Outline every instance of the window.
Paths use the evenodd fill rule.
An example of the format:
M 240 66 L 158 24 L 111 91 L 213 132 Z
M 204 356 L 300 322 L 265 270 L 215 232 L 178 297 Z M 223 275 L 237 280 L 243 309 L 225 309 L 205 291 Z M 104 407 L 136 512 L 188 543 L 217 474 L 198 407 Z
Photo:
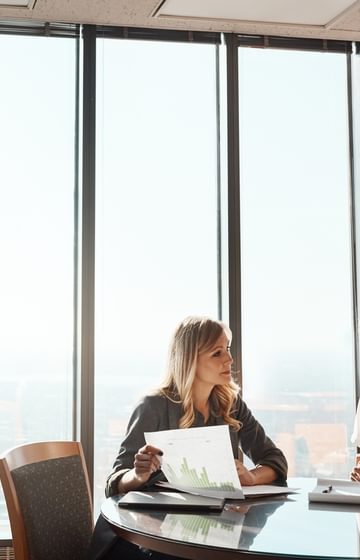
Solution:
M 216 317 L 218 310 L 217 166 L 216 59 L 215 46 L 158 42 L 106 40 L 98 40 L 97 142 L 96 337 L 96 417 L 95 422 L 96 492 L 99 499 L 103 498 L 105 480 L 110 471 L 134 404 L 146 390 L 157 385 L 162 380 L 170 335 L 177 322 L 189 314 L 208 314 Z
M 290 464 L 290 475 L 347 477 L 353 461 L 353 450 L 349 448 L 354 415 L 354 376 L 352 323 L 348 140 L 346 74 L 346 56 L 338 54 L 249 49 L 240 49 L 240 101 L 242 285 L 243 387 L 247 402 L 285 452 Z
M 0 246 L 2 262 L 0 282 L 0 370 L 1 374 L 0 411 L 0 450 L 28 441 L 72 438 L 73 379 L 72 366 L 73 336 L 74 156 L 74 115 L 75 43 L 64 39 L 0 36 L 1 85 L 0 102 L 2 109 L 0 141 L 1 165 L 0 198 Z M 8 535 L 6 507 L 1 492 L 0 517 L 0 537 Z
M 84 43 L 91 48 L 98 33 L 96 59 L 96 154 L 87 138 L 79 139 L 90 162 L 96 161 L 96 178 L 90 164 L 86 170 L 92 178 L 85 186 L 96 184 L 96 225 L 91 212 L 78 217 L 93 255 L 92 235 L 95 229 L 95 349 L 92 328 L 84 323 L 77 332 L 76 314 L 77 265 L 87 299 L 93 284 L 76 259 L 77 199 L 77 43 L 66 35 L 63 23 L 45 28 L 63 38 L 0 35 L 2 122 L 0 136 L 1 169 L 0 242 L 2 269 L 0 280 L 0 450 L 29 440 L 73 438 L 76 401 L 74 380 L 78 335 L 89 334 L 88 357 L 95 351 L 95 373 L 81 389 L 95 385 L 95 434 L 91 426 L 82 440 L 95 444 L 95 516 L 104 495 L 105 480 L 111 468 L 134 404 L 148 389 L 158 385 L 164 374 L 169 338 L 178 321 L 191 313 L 233 318 L 242 323 L 242 340 L 233 340 L 233 350 L 242 356 L 243 397 L 289 459 L 290 475 L 347 477 L 355 451 L 350 444 L 355 402 L 355 383 L 351 254 L 347 77 L 345 54 L 239 47 L 240 179 L 240 212 L 227 213 L 227 156 L 234 154 L 233 136 L 226 139 L 226 78 L 225 49 L 211 33 L 178 34 L 149 30 L 84 27 Z M 238 224 L 241 241 L 241 264 L 227 246 L 228 231 Z M 92 82 L 92 49 L 84 50 L 84 98 Z M 0 495 L 0 538 L 8 535 L 4 501 Z M 92 405 L 90 389 L 80 408 L 84 425 Z M 234 295 L 233 266 L 241 280 L 241 306 Z M 84 124 L 91 130 L 91 101 L 84 99 Z M 271 38 L 270 46 L 290 44 L 291 39 Z M 82 264 L 92 271 L 92 260 L 84 249 Z M 37 23 L 24 32 L 40 33 Z M 260 38 L 246 36 L 247 46 Z M 238 104 L 229 96 L 230 110 Z M 328 48 L 338 48 L 329 40 Z

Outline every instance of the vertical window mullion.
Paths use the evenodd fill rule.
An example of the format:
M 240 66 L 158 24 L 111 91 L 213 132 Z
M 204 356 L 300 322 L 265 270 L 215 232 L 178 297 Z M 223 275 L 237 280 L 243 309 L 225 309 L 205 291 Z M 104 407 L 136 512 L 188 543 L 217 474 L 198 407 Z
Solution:
M 81 407 L 80 434 L 91 482 L 93 481 L 94 448 L 94 324 L 95 302 L 95 138 L 96 100 L 96 26 L 84 26 L 83 33 L 84 44 L 83 87 L 83 154 L 82 177 L 82 236 L 81 323 Z
M 78 392 L 78 354 L 79 344 L 78 337 L 79 315 L 78 311 L 79 299 L 79 237 L 80 233 L 79 226 L 79 198 L 80 194 L 79 183 L 79 139 L 80 135 L 79 122 L 80 98 L 79 100 L 80 90 L 80 38 L 79 35 L 76 39 L 75 85 L 75 102 L 74 145 L 74 209 L 73 213 L 74 229 L 74 240 L 73 255 L 74 267 L 73 290 L 73 312 L 74 316 L 73 323 L 73 357 L 72 361 L 73 369 L 73 398 L 72 409 L 73 413 L 72 426 L 73 439 L 76 440 L 78 431 L 78 413 L 79 409 Z
M 353 61 L 355 73 L 357 69 L 356 63 L 359 55 L 353 54 L 347 54 L 347 81 L 349 137 L 349 166 L 350 178 L 349 182 L 350 192 L 351 254 L 352 278 L 353 318 L 354 355 L 355 389 L 355 394 L 356 404 L 360 397 L 359 360 L 359 312 L 358 307 L 359 279 L 358 268 L 359 264 L 358 257 L 359 235 L 357 206 L 358 200 L 358 192 L 359 186 L 356 179 L 357 158 L 355 149 L 357 130 L 357 122 L 359 119 L 356 103 L 358 101 L 355 89 L 357 83 L 353 79 Z M 358 453 L 360 449 L 358 446 Z
M 238 75 L 238 56 L 237 37 L 233 33 L 226 36 L 227 58 L 227 118 L 228 140 L 228 221 L 229 287 L 229 323 L 232 331 L 234 344 L 232 349 L 237 382 L 242 386 L 241 313 L 241 304 L 240 233 L 240 215 L 239 142 L 239 98 Z

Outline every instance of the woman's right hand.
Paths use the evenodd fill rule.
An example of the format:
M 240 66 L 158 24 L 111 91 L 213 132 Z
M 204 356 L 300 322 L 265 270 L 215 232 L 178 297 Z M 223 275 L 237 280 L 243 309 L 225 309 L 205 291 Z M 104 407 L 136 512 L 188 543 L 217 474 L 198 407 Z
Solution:
M 160 470 L 161 466 L 161 460 L 160 458 L 163 453 L 161 450 L 150 445 L 146 445 L 137 451 L 134 457 L 134 474 L 137 479 L 143 483 L 147 482 L 147 481 L 154 472 Z
M 124 474 L 119 481 L 118 486 L 119 493 L 124 493 L 129 491 L 138 489 L 149 480 L 150 476 L 161 468 L 161 455 L 164 453 L 159 449 L 149 445 L 145 445 L 134 455 L 134 467 Z

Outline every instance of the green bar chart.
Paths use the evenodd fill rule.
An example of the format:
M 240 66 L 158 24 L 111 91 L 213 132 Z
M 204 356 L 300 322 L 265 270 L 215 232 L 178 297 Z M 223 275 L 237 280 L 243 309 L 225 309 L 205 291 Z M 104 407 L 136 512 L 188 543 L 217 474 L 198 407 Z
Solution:
M 211 488 L 220 490 L 231 491 L 235 491 L 234 484 L 230 481 L 210 481 L 206 468 L 203 465 L 200 469 L 192 468 L 189 466 L 187 458 L 183 457 L 181 460 L 179 472 L 177 474 L 170 465 L 166 466 L 171 473 L 171 479 L 178 484 L 182 486 L 189 486 L 193 488 Z

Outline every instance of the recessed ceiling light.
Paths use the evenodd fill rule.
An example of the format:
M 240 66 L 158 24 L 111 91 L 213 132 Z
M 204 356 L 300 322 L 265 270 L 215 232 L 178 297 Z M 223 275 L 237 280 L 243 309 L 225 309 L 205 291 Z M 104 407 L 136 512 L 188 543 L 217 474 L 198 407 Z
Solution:
M 165 0 L 154 14 L 157 17 L 179 17 L 184 18 L 221 19 L 273 23 L 308 25 L 325 25 L 357 2 L 353 0 L 238 0 Z

